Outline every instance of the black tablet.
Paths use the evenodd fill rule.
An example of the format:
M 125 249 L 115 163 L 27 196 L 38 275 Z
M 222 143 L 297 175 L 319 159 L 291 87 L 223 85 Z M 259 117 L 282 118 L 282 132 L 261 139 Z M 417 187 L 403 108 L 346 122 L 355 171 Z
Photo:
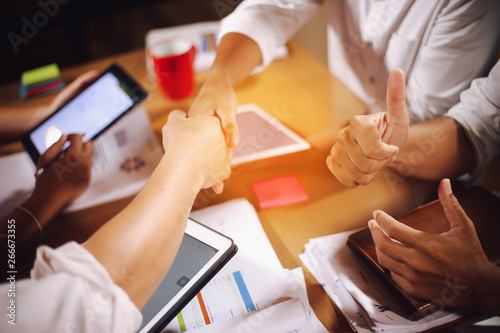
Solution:
M 147 99 L 148 93 L 142 88 L 117 64 L 113 64 L 96 79 L 71 98 L 62 106 L 22 137 L 22 143 L 36 165 L 39 156 L 45 152 L 47 148 L 59 139 L 61 135 L 74 133 L 83 134 L 84 141 L 93 140 L 103 133 L 121 117 Z
M 212 278 L 237 252 L 237 247 L 232 240 L 216 231 L 189 218 L 181 245 L 172 265 L 167 274 L 149 301 L 142 310 L 143 322 L 139 332 L 143 333 L 150 332 L 160 332 L 196 295 Z

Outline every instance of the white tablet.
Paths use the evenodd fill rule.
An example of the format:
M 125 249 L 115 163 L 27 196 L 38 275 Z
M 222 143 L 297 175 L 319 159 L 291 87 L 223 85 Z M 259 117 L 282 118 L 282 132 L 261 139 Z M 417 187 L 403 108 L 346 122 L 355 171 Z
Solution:
M 246 104 L 238 107 L 236 118 L 240 136 L 240 143 L 237 147 L 233 148 L 233 157 L 232 164 L 234 165 L 242 163 L 285 154 L 308 149 L 310 148 L 310 144 L 276 119 L 263 110 L 258 106 L 254 104 Z
M 165 277 L 149 301 L 142 310 L 143 322 L 139 332 L 143 333 L 150 332 L 160 332 L 211 279 L 237 252 L 237 247 L 231 239 L 189 218 L 181 245 L 173 263 Z

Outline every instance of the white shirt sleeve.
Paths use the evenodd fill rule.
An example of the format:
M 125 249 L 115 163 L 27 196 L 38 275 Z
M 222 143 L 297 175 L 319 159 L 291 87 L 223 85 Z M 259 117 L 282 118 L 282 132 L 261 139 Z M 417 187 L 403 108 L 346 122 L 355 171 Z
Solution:
M 488 164 L 500 151 L 500 63 L 499 61 L 491 71 L 488 77 L 474 80 L 470 88 L 464 91 L 460 96 L 460 102 L 452 108 L 449 111 L 445 116 L 452 117 L 463 127 L 465 134 L 471 143 L 475 153 L 476 161 L 474 170 L 470 174 L 471 179 L 476 179 Z
M 324 0 L 306 0 L 302 1 L 292 0 L 245 0 L 232 13 L 222 20 L 219 34 L 220 38 L 226 34 L 232 32 L 243 34 L 255 41 L 258 45 L 260 49 L 262 57 L 262 65 L 267 66 L 271 63 L 275 56 L 277 49 L 282 46 L 291 38 L 295 35 L 302 25 L 305 22 L 320 8 L 320 4 Z
M 9 324 L 5 317 L 0 322 L 0 331 L 37 332 L 134 332 L 140 327 L 142 316 L 140 312 L 124 291 L 114 283 L 107 271 L 86 249 L 74 242 L 70 242 L 54 250 L 46 246 L 38 247 L 35 264 L 30 279 L 15 282 L 15 311 L 16 315 L 15 326 Z M 2 304 L 7 304 L 12 298 L 6 297 L 11 284 L 5 283 L 0 286 Z
M 424 121 L 441 116 L 458 102 L 460 93 L 469 87 L 472 79 L 479 77 L 486 76 L 496 58 L 500 28 L 500 2 L 495 0 L 452 0 L 447 2 L 445 7 L 441 9 L 432 25 L 428 27 L 429 31 L 419 48 L 411 73 L 408 72 L 406 94 L 411 123 Z

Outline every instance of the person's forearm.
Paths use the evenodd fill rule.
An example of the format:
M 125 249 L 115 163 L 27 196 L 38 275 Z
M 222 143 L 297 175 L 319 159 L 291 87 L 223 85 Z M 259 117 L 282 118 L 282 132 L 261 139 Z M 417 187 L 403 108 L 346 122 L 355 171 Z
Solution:
M 198 172 L 191 170 L 189 162 L 193 157 L 185 157 L 190 153 L 186 152 L 173 153 L 166 152 L 162 160 L 144 188 L 132 202 L 120 213 L 91 236 L 83 246 L 97 258 L 109 272 L 115 283 L 123 288 L 138 308 L 142 308 L 166 274 L 174 259 L 181 242 L 185 228 L 186 222 L 195 198 L 203 183 Z
M 49 223 L 60 211 L 64 206 L 65 202 L 58 197 L 49 199 L 45 196 L 34 193 L 30 198 L 20 205 L 21 209 L 17 208 L 3 218 L 0 230 L 1 234 L 7 235 L 8 221 L 13 220 L 11 224 L 15 224 L 15 233 L 16 253 L 18 258 L 22 258 L 30 248 L 37 244 L 44 229 Z M 34 217 L 34 218 L 27 212 L 25 210 L 29 211 Z M 39 227 L 36 221 L 41 225 Z M 8 253 L 3 250 L 2 253 Z
M 454 178 L 472 170 L 474 166 L 475 160 L 473 149 L 469 142 L 465 136 L 462 128 L 453 118 L 447 117 L 443 117 L 410 126 L 407 143 L 398 155 L 397 159 L 388 166 L 403 175 L 430 180 L 439 180 L 443 178 Z
M 18 140 L 23 134 L 41 121 L 46 114 L 47 106 L 33 106 L 29 107 L 0 107 L 0 142 L 4 142 Z
M 262 58 L 260 49 L 256 42 L 244 35 L 237 33 L 229 33 L 223 37 L 217 50 L 217 56 L 209 72 L 207 80 L 214 76 L 222 75 L 230 84 L 234 89 L 248 76 L 249 76 L 253 69 L 260 64 Z
M 473 308 L 477 309 L 482 312 L 495 315 L 500 315 L 500 268 L 493 264 L 489 264 L 480 279 L 478 279 L 478 285 L 475 293 L 473 297 Z M 492 221 L 490 222 L 494 223 L 497 221 Z

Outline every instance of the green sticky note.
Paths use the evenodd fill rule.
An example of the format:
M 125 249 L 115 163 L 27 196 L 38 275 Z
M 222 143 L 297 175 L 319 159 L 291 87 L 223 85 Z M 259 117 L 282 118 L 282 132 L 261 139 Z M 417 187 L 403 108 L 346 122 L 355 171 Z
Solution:
M 21 80 L 25 86 L 52 79 L 56 78 L 60 76 L 60 71 L 56 63 L 51 64 L 31 70 L 27 71 L 22 74 Z

